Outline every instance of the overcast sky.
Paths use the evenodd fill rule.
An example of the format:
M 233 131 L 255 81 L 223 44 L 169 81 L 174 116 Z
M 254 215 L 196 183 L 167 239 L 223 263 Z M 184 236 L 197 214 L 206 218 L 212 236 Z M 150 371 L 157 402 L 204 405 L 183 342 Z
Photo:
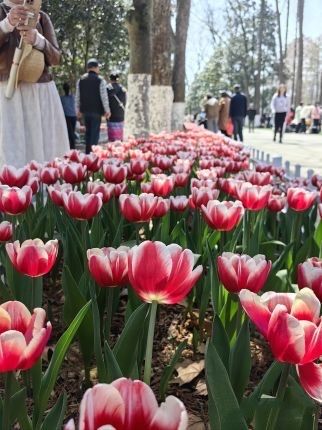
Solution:
M 215 8 L 218 15 L 218 22 L 221 26 L 221 14 L 226 0 L 192 0 L 192 6 L 190 23 L 187 47 L 187 73 L 188 85 L 192 82 L 194 76 L 202 67 L 206 62 L 212 52 L 212 43 L 211 38 L 204 22 L 207 8 L 207 4 L 211 4 Z M 322 35 L 322 0 L 305 0 L 305 9 L 304 32 L 306 36 L 314 38 Z M 291 0 L 290 38 L 295 38 L 295 33 L 296 11 L 297 0 Z M 282 23 L 285 27 L 285 20 L 286 4 L 286 0 L 280 0 L 282 7 Z M 275 0 L 269 0 L 272 4 L 275 8 Z M 223 28 L 224 31 L 224 23 Z

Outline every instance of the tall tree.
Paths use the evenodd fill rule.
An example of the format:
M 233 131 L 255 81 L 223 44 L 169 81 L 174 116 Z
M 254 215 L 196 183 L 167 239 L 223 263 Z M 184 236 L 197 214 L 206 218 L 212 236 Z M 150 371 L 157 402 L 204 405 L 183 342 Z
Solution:
M 152 29 L 153 7 L 153 0 L 133 0 L 132 5 L 128 11 L 126 22 L 129 36 L 130 54 L 130 63 L 128 79 L 128 96 L 125 121 L 125 135 L 141 136 L 148 135 L 149 131 L 149 101 L 151 81 L 152 61 Z
M 303 66 L 304 44 L 303 26 L 304 18 L 304 8 L 305 0 L 298 0 L 298 4 L 297 15 L 299 34 L 298 43 L 298 55 L 296 83 L 295 100 L 296 105 L 298 105 L 302 98 L 302 89 L 303 85 L 302 81 L 303 77 Z
M 281 14 L 279 6 L 279 0 L 275 0 L 276 11 L 277 29 L 278 39 L 279 53 L 278 74 L 278 78 L 280 83 L 284 83 L 285 76 L 284 71 L 284 67 L 285 53 L 283 47 L 282 37 L 281 20 Z
M 181 127 L 184 119 L 185 103 L 185 74 L 186 54 L 186 48 L 191 6 L 191 0 L 177 0 L 176 21 L 175 46 L 174 61 L 172 81 L 174 96 L 174 100 L 172 116 L 172 127 L 175 129 Z
M 164 130 L 171 131 L 171 114 L 173 98 L 173 92 L 171 84 L 172 75 L 171 60 L 172 45 L 171 10 L 171 0 L 164 0 L 162 1 L 154 1 L 153 6 L 153 38 L 152 61 L 152 84 L 150 92 L 150 128 L 151 132 L 157 133 Z
M 266 5 L 266 0 L 261 0 L 261 5 L 259 15 L 259 19 L 258 42 L 258 51 L 256 72 L 255 79 L 255 88 L 254 103 L 256 111 L 259 113 L 260 109 L 261 99 L 261 85 L 262 63 L 263 40 L 264 32 L 265 19 Z

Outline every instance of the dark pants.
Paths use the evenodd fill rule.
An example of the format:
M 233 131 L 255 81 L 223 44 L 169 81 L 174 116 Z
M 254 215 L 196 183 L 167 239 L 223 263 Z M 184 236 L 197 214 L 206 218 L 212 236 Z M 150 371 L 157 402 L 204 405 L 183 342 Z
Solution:
M 286 117 L 286 112 L 278 112 L 280 113 L 275 113 L 275 117 L 274 122 L 275 120 L 274 126 L 275 124 L 274 135 L 274 141 L 276 140 L 276 136 L 279 131 L 280 137 L 280 143 L 282 142 L 283 132 L 284 125 Z
M 86 130 L 85 134 L 86 154 L 90 153 L 93 145 L 97 145 L 99 140 L 100 129 L 101 119 L 101 115 L 96 113 L 85 113 L 84 116 L 84 122 Z
M 239 116 L 237 117 L 232 117 L 232 119 L 234 130 L 234 139 L 237 140 L 237 136 L 238 136 L 240 141 L 243 142 L 243 133 L 244 117 Z
M 76 121 L 76 117 L 69 116 L 65 116 L 68 133 L 69 142 L 70 146 L 70 149 L 75 149 L 75 133 Z
M 249 132 L 252 132 L 250 131 L 254 132 L 255 119 L 250 119 L 248 120 L 249 122 Z

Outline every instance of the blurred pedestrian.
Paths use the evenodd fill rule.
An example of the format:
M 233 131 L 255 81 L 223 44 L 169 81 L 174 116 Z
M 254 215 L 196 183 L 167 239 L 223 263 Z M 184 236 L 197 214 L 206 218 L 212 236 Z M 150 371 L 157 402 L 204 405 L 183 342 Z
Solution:
M 248 119 L 249 133 L 254 132 L 255 122 L 255 118 L 257 113 L 256 109 L 255 109 L 253 104 L 250 104 L 249 108 L 247 112 Z
M 320 105 L 317 101 L 312 109 L 311 114 L 311 118 L 313 123 L 311 129 L 313 134 L 314 133 L 320 133 L 321 127 L 321 110 Z
M 103 114 L 107 120 L 110 116 L 110 109 L 106 87 L 107 87 L 106 81 L 99 75 L 99 62 L 93 58 L 87 62 L 87 73 L 81 77 L 77 84 L 76 97 L 76 103 L 77 115 L 79 119 L 83 117 L 86 130 L 85 134 L 86 154 L 90 153 L 93 145 L 97 145 L 99 140 L 101 118 Z
M 219 101 L 219 112 L 218 127 L 221 132 L 225 135 L 229 137 L 231 137 L 230 136 L 227 131 L 227 127 L 229 120 L 230 102 L 230 98 L 227 91 L 222 91 L 221 93 L 221 97 Z
M 68 83 L 64 83 L 63 86 L 64 95 L 61 96 L 61 100 L 65 116 L 68 134 L 70 149 L 75 149 L 75 134 L 76 120 L 76 116 L 75 99 L 74 95 L 70 93 L 70 86 Z
M 234 138 L 236 141 L 238 137 L 242 143 L 243 141 L 243 129 L 245 118 L 247 114 L 247 99 L 245 95 L 241 93 L 240 89 L 240 85 L 236 84 L 234 87 L 235 92 L 231 99 L 230 108 L 230 116 L 232 120 L 234 129 Z
M 296 133 L 299 133 L 301 128 L 301 115 L 303 107 L 303 103 L 302 100 L 296 108 L 295 111 L 295 115 Z
M 276 142 L 276 136 L 279 132 L 279 143 L 282 143 L 282 141 L 286 116 L 290 109 L 290 100 L 287 94 L 287 90 L 285 84 L 280 84 L 280 85 L 277 91 L 274 95 L 271 102 L 271 108 L 274 115 L 274 136 L 273 141 Z
M 212 94 L 208 94 L 206 98 L 206 101 L 204 105 L 204 109 L 206 113 L 207 121 L 207 129 L 215 133 L 218 132 L 218 125 L 219 109 L 219 105 L 218 101 Z
M 115 72 L 109 76 L 110 82 L 107 86 L 107 90 L 111 115 L 107 121 L 108 139 L 109 142 L 118 141 L 123 141 L 124 119 L 125 115 L 126 95 L 126 91 L 124 87 L 119 83 L 119 74 Z

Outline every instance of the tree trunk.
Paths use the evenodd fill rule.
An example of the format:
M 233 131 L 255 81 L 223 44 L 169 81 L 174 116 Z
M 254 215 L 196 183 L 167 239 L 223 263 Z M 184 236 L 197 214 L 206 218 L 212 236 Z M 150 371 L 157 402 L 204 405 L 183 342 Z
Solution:
M 278 34 L 279 54 L 278 79 L 279 78 L 279 83 L 284 83 L 284 56 L 282 40 L 281 19 L 281 15 L 279 7 L 279 0 L 275 0 L 276 8 L 277 28 Z
M 150 127 L 149 124 L 149 101 L 151 81 L 152 59 L 152 27 L 153 5 L 153 0 L 133 0 L 133 6 L 127 16 L 127 27 L 129 36 L 130 54 L 130 64 L 128 80 L 128 95 L 125 116 L 125 136 L 148 136 Z
M 284 53 L 284 60 L 287 56 L 288 40 L 289 30 L 289 26 L 290 8 L 290 0 L 287 0 L 287 5 L 286 22 L 285 38 Z
M 150 128 L 151 132 L 156 133 L 163 131 L 171 131 L 171 113 L 173 98 L 173 93 L 171 83 L 172 74 L 171 65 L 171 40 L 172 36 L 171 19 L 171 0 L 164 0 L 162 1 L 154 1 L 153 8 L 153 24 L 152 75 L 152 85 L 150 91 Z
M 298 0 L 298 19 L 299 31 L 298 54 L 297 72 L 296 83 L 296 87 L 295 102 L 297 106 L 300 103 L 302 98 L 302 89 L 303 69 L 303 65 L 304 43 L 303 29 L 304 13 L 304 0 Z
M 255 79 L 255 95 L 254 100 L 255 108 L 258 113 L 260 112 L 261 90 L 261 82 L 262 60 L 262 49 L 263 41 L 264 23 L 266 4 L 266 0 L 261 0 L 260 17 L 259 29 L 258 34 L 258 48 L 257 67 Z
M 172 81 L 174 96 L 174 102 L 172 116 L 172 128 L 175 129 L 181 128 L 184 120 L 185 100 L 185 66 L 186 46 L 189 23 L 191 4 L 191 0 L 177 0 L 176 32 L 175 39 L 175 51 Z

